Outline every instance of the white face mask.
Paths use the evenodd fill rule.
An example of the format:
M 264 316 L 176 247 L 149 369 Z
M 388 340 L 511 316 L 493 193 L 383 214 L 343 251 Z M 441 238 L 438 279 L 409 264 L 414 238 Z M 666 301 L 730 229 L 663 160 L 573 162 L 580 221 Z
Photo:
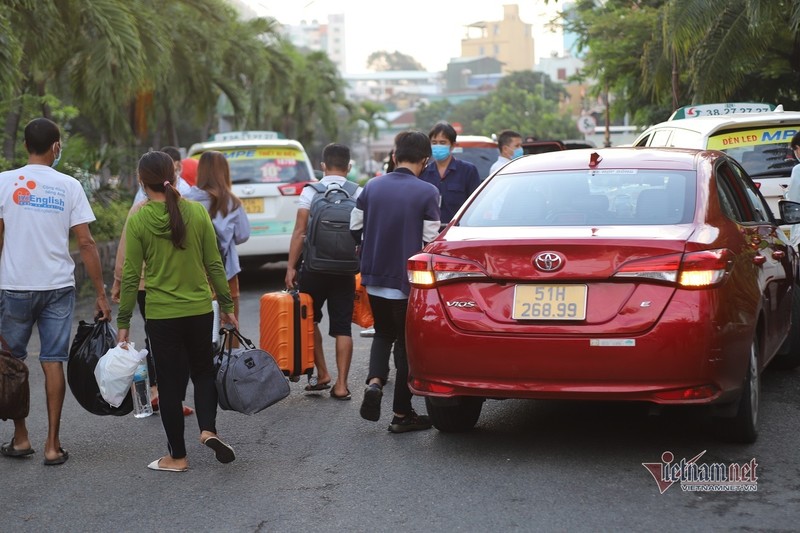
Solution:
M 59 145 L 59 149 L 58 154 L 55 158 L 53 162 L 51 163 L 51 167 L 55 168 L 59 164 L 63 151 L 63 150 Z

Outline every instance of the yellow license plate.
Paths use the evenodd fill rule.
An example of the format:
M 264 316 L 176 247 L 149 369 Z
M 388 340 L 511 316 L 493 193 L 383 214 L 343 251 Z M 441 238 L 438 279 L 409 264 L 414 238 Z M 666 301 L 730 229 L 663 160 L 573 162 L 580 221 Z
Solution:
M 242 198 L 241 200 L 246 213 L 251 214 L 259 214 L 264 212 L 264 198 Z
M 518 320 L 585 320 L 586 311 L 587 285 L 516 285 L 512 318 Z

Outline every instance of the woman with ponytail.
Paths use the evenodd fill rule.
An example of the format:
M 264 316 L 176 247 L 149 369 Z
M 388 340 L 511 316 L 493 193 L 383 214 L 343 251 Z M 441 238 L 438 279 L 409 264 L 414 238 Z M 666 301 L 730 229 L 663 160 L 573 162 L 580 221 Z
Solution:
M 214 450 L 217 460 L 227 464 L 235 459 L 234 450 L 218 438 L 216 428 L 217 394 L 214 378 L 212 336 L 213 317 L 209 279 L 220 303 L 221 322 L 238 327 L 225 271 L 217 245 L 215 231 L 208 214 L 203 205 L 183 199 L 175 186 L 176 177 L 172 160 L 167 154 L 155 151 L 143 154 L 138 163 L 138 178 L 149 200 L 128 221 L 126 231 L 126 246 L 121 285 L 118 321 L 118 342 L 127 342 L 131 317 L 135 304 L 143 262 L 146 299 L 146 315 L 145 328 L 153 354 L 159 383 L 160 412 L 168 443 L 169 454 L 148 464 L 149 469 L 180 472 L 189 469 L 184 438 L 184 420 L 182 405 L 189 379 L 193 382 L 200 441 Z

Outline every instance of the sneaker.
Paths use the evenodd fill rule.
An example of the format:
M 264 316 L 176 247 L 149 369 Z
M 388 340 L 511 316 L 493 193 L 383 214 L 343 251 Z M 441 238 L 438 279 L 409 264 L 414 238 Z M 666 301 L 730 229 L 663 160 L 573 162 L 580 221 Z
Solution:
M 374 337 L 375 333 L 375 329 L 373 326 L 372 328 L 368 328 L 361 331 L 360 333 L 360 337 L 368 338 L 373 337 Z
M 394 433 L 399 433 L 429 429 L 432 427 L 432 423 L 429 417 L 425 415 L 418 415 L 413 409 L 410 414 L 403 417 L 393 417 L 392 422 L 388 428 L 388 431 Z
M 371 421 L 378 421 L 380 418 L 380 408 L 382 396 L 382 389 L 380 385 L 376 384 L 370 384 L 365 390 L 363 400 L 360 409 L 360 414 L 362 418 Z

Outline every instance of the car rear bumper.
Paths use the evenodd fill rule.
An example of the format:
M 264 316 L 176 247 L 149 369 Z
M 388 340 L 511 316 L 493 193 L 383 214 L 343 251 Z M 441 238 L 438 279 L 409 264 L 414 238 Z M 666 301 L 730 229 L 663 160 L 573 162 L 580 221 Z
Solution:
M 434 291 L 412 291 L 407 326 L 407 345 L 411 391 L 417 395 L 442 397 L 475 396 L 490 398 L 572 399 L 580 400 L 645 401 L 663 404 L 696 404 L 721 403 L 735 400 L 743 383 L 752 329 L 746 322 L 721 325 L 702 320 L 690 321 L 685 313 L 670 314 L 668 309 L 655 326 L 642 334 L 622 337 L 599 335 L 590 337 L 566 335 L 555 336 L 541 335 L 475 334 L 458 330 L 446 319 Z M 679 296 L 669 305 L 683 307 L 692 304 L 694 317 L 705 316 L 697 311 L 710 302 L 699 302 L 700 292 L 693 292 L 682 302 Z M 412 308 L 421 303 L 419 299 L 428 300 L 418 309 L 425 309 L 420 319 L 414 318 Z

